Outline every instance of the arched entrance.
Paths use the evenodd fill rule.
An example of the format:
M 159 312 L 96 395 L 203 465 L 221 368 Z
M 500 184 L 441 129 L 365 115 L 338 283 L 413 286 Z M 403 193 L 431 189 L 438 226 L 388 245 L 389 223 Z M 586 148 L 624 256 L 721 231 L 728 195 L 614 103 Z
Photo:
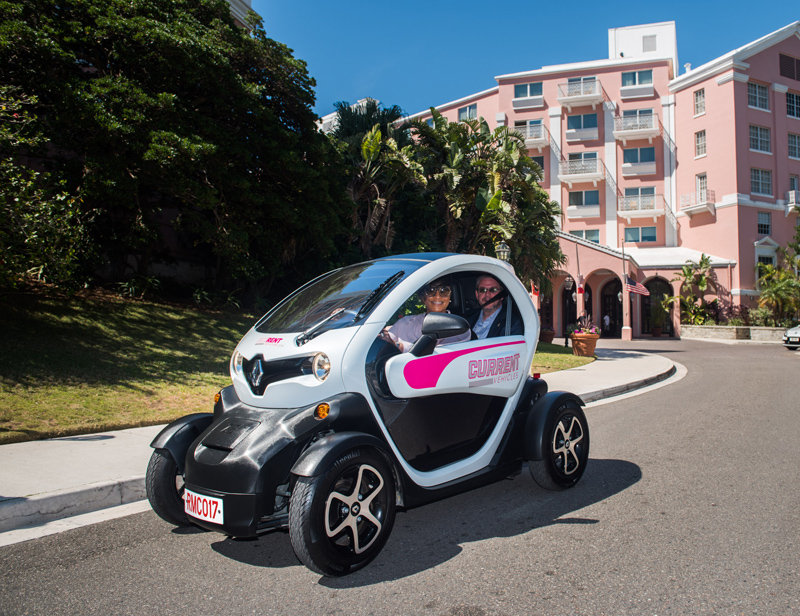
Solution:
M 653 278 L 644 284 L 651 295 L 642 297 L 641 306 L 641 312 L 642 334 L 652 334 L 652 307 L 655 302 L 661 301 L 664 295 L 672 296 L 672 287 L 664 278 Z M 662 327 L 662 335 L 674 336 L 672 320 L 672 313 L 673 307 L 670 306 L 669 314 L 666 318 Z
M 569 326 L 577 322 L 577 306 L 576 297 L 577 299 L 576 287 L 574 286 L 569 290 L 564 287 L 561 294 L 562 316 L 562 320 L 561 321 L 563 330 L 561 335 L 566 335 Z
M 604 285 L 601 292 L 600 305 L 601 313 L 599 316 L 599 324 L 603 332 L 604 337 L 620 338 L 623 324 L 623 318 L 622 303 L 619 298 L 622 292 L 622 286 L 620 280 L 615 278 L 608 282 Z M 608 328 L 605 324 L 605 316 L 608 315 L 610 322 Z

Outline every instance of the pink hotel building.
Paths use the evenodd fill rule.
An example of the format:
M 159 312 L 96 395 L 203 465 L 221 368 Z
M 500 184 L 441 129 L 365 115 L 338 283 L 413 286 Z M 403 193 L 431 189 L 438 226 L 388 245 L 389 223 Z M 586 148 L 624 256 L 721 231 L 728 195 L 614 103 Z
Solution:
M 543 186 L 562 206 L 560 242 L 568 261 L 553 282 L 553 297 L 540 297 L 541 321 L 559 334 L 585 310 L 598 325 L 609 314 L 613 334 L 626 339 L 650 333 L 650 298 L 679 294 L 679 282 L 670 282 L 688 260 L 698 261 L 703 253 L 710 256 L 718 292 L 706 298 L 718 297 L 724 307 L 757 305 L 756 263 L 777 263 L 777 249 L 792 239 L 799 218 L 794 208 L 800 201 L 800 22 L 794 23 L 705 64 L 679 74 L 675 23 L 663 23 L 609 29 L 608 59 L 542 67 L 532 71 L 496 76 L 496 87 L 435 107 L 448 120 L 484 117 L 491 127 L 510 126 L 524 134 L 529 153 L 543 168 Z M 646 286 L 651 296 L 628 293 L 624 275 Z M 674 307 L 667 330 L 679 335 L 679 314 Z M 411 116 L 426 119 L 430 111 Z

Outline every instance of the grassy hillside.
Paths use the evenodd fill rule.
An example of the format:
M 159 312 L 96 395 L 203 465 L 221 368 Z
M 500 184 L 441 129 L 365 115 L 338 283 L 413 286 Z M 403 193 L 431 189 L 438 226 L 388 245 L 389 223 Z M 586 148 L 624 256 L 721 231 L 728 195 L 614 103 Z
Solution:
M 214 394 L 229 383 L 228 362 L 235 345 L 255 321 L 255 315 L 199 311 L 190 308 L 121 300 L 113 297 L 77 298 L 52 297 L 39 293 L 0 293 L 0 444 L 164 423 L 192 412 L 211 412 Z M 574 357 L 568 348 L 541 344 L 531 371 L 545 373 L 587 363 L 591 359 Z

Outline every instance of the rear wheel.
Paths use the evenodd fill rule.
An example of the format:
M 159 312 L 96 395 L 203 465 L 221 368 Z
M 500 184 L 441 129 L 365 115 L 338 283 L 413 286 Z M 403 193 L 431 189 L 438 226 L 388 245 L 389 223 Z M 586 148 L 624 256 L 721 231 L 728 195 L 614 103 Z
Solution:
M 379 452 L 367 449 L 356 449 L 340 457 L 329 470 L 316 477 L 299 477 L 291 496 L 289 511 L 289 530 L 292 546 L 299 560 L 311 570 L 326 576 L 341 576 L 366 565 L 376 557 L 386 542 L 393 526 L 395 511 L 395 485 L 390 467 Z
M 560 406 L 551 410 L 545 424 L 542 447 L 543 461 L 530 461 L 529 465 L 531 474 L 536 483 L 545 489 L 560 490 L 572 487 L 580 480 L 588 461 L 589 449 L 589 434 L 588 425 L 582 409 L 576 402 L 567 401 Z
M 176 463 L 169 451 L 164 449 L 155 449 L 151 457 L 146 474 L 146 491 L 149 502 L 153 509 L 162 519 L 176 526 L 189 526 L 190 522 L 184 510 L 184 482 Z

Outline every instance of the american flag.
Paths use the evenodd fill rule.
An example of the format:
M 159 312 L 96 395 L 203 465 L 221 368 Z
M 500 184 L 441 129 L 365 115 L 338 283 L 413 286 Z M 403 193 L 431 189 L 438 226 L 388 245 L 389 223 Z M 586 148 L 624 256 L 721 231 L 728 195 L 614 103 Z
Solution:
M 627 275 L 626 278 L 626 288 L 629 293 L 639 294 L 645 296 L 649 296 L 650 294 L 648 290 L 640 283 L 635 281 Z

